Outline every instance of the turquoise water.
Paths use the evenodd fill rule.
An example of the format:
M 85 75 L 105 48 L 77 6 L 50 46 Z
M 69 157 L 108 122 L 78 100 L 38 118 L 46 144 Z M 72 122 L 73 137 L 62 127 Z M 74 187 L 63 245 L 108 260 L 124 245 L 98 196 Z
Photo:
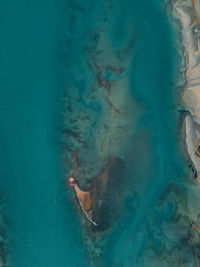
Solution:
M 179 60 L 175 41 L 177 37 L 168 16 L 166 7 L 159 0 L 89 1 L 56 0 L 27 2 L 22 0 L 17 2 L 11 0 L 0 4 L 0 54 L 1 61 L 0 116 L 1 126 L 0 139 L 1 150 L 0 157 L 0 184 L 6 203 L 6 216 L 8 223 L 12 266 L 20 267 L 111 266 L 135 267 L 178 266 L 196 266 L 192 251 L 195 247 L 190 227 L 190 215 L 197 220 L 197 210 L 194 203 L 199 203 L 198 191 L 191 180 L 185 159 L 181 154 L 181 118 L 177 110 L 176 88 Z M 93 229 L 78 209 L 72 203 L 73 198 L 70 190 L 66 189 L 61 161 L 61 142 L 65 169 L 70 174 L 74 174 L 82 187 L 88 188 L 106 165 L 114 159 L 119 163 L 115 168 L 115 178 L 111 173 L 104 193 L 105 211 L 100 219 L 103 225 Z M 104 79 L 110 82 L 110 89 L 103 84 Z
M 66 1 L 39 1 L 29 2 L 21 0 L 19 1 L 2 1 L 0 5 L 1 13 L 0 25 L 1 41 L 0 47 L 1 59 L 0 119 L 1 125 L 0 143 L 1 148 L 0 159 L 0 167 L 1 185 L 6 203 L 7 211 L 6 215 L 9 226 L 10 248 L 12 260 L 12 266 L 27 267 L 84 266 L 84 250 L 82 246 L 80 235 L 80 228 L 77 223 L 75 215 L 67 200 L 60 162 L 59 141 L 59 127 L 64 67 L 62 55 L 65 51 L 66 31 L 65 23 L 66 17 Z
M 101 204 L 96 208 L 94 218 L 100 225 L 96 230 L 88 225 L 85 239 L 86 246 L 92 266 L 196 266 L 196 260 L 193 254 L 199 241 L 194 241 L 192 236 L 191 221 L 197 219 L 198 210 L 194 207 L 198 197 L 198 189 L 194 186 L 189 169 L 186 164 L 186 157 L 181 154 L 185 148 L 182 132 L 183 118 L 178 111 L 179 101 L 178 97 L 180 88 L 177 87 L 180 59 L 178 55 L 178 35 L 173 27 L 172 19 L 169 15 L 170 9 L 161 1 L 152 0 L 134 1 L 126 1 L 82 2 L 72 8 L 70 12 L 71 16 L 68 32 L 71 43 L 67 66 L 69 70 L 66 88 L 66 114 L 64 126 L 67 156 L 65 157 L 69 167 L 69 175 L 75 175 L 80 186 L 87 189 L 92 185 L 92 190 L 102 192 L 97 197 Z M 102 170 L 113 158 L 117 159 L 118 165 L 110 172 L 106 186 L 94 184 L 93 180 L 103 174 Z M 116 70 L 122 68 L 121 75 L 116 74 Z M 72 160 L 75 154 L 77 159 Z

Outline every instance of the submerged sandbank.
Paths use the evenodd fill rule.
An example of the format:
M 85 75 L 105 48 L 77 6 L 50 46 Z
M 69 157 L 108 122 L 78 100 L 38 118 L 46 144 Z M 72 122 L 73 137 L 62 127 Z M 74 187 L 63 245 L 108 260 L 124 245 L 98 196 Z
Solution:
M 78 43 L 77 37 L 72 43 L 74 51 L 82 56 L 70 61 L 69 71 L 65 101 L 65 112 L 63 132 L 64 136 L 63 149 L 64 161 L 68 167 L 67 177 L 72 176 L 76 178 L 82 192 L 88 192 L 92 185 L 96 196 L 98 209 L 95 215 L 99 224 L 105 226 L 95 228 L 86 220 L 81 211 L 81 220 L 86 230 L 85 241 L 93 266 L 106 266 L 95 263 L 101 258 L 109 266 L 115 265 L 134 266 L 148 266 L 150 258 L 154 257 L 151 266 L 161 266 L 161 262 L 181 262 L 191 255 L 182 239 L 187 239 L 188 224 L 184 204 L 185 196 L 179 182 L 184 176 L 182 163 L 179 157 L 174 131 L 177 112 L 171 109 L 174 103 L 173 94 L 174 73 L 176 57 L 173 52 L 173 42 L 170 25 L 165 19 L 165 12 L 157 6 L 158 1 L 144 1 L 143 5 L 136 1 L 123 3 L 123 8 L 127 16 L 122 15 L 123 27 L 119 31 L 118 14 L 122 13 L 119 2 L 98 13 L 100 22 L 95 25 L 95 20 L 92 21 L 93 27 L 89 30 L 90 21 L 82 27 L 84 34 Z M 74 11 L 78 26 L 86 20 L 79 20 L 80 16 L 79 11 Z M 118 44 L 122 42 L 119 34 L 127 30 L 122 48 Z M 107 224 L 112 220 L 112 226 L 107 232 Z M 116 22 L 116 33 L 110 30 Z M 82 6 L 81 17 L 87 14 Z M 112 41 L 112 34 L 118 37 Z M 88 43 L 81 45 L 85 39 Z M 113 16 L 108 16 L 109 11 Z M 77 43 L 82 47 L 76 47 Z M 184 230 L 179 232 L 180 227 Z

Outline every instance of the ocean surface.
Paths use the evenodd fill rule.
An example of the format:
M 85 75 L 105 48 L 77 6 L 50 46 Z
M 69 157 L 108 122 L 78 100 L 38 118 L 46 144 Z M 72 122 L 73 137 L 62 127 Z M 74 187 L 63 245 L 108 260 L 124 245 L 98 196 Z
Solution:
M 6 217 L 9 227 L 10 250 L 12 261 L 11 266 L 24 267 L 84 266 L 84 252 L 80 236 L 80 228 L 77 221 L 76 216 L 67 200 L 63 173 L 60 162 L 59 141 L 59 129 L 64 68 L 63 55 L 66 49 L 66 25 L 67 21 L 65 1 L 39 1 L 29 2 L 21 0 L 17 2 L 12 1 L 1 1 L 0 5 L 1 13 L 0 25 L 1 39 L 0 50 L 1 56 L 1 68 L 0 111 L 1 131 L 0 144 L 1 148 L 0 161 L 1 188 L 6 204 Z
M 33 2 L 8 0 L 0 2 L 0 81 L 0 119 L 1 123 L 0 140 L 0 185 L 5 203 L 8 228 L 9 249 L 12 267 L 48 267 L 121 266 L 125 267 L 188 266 L 196 266 L 195 260 L 187 241 L 190 234 L 190 214 L 197 219 L 195 206 L 199 199 L 184 153 L 184 142 L 181 134 L 182 116 L 178 111 L 179 103 L 177 89 L 178 73 L 180 62 L 176 45 L 178 41 L 168 9 L 160 0 L 135 0 L 113 1 L 37 0 Z M 123 191 L 114 193 L 116 180 L 109 187 L 110 196 L 116 197 L 113 210 L 106 212 L 105 220 L 109 226 L 105 231 L 92 231 L 84 217 L 74 204 L 71 191 L 65 184 L 65 176 L 72 173 L 77 175 L 82 186 L 91 184 L 96 173 L 113 156 L 122 162 L 117 180 L 120 185 L 125 184 Z M 72 147 L 79 149 L 83 176 L 73 170 L 65 158 L 72 158 L 75 151 Z M 81 130 L 80 138 L 87 144 L 83 149 L 76 139 L 71 142 L 74 124 Z M 104 79 L 111 84 L 110 94 L 103 83 Z M 124 116 L 118 117 L 118 110 L 126 111 Z M 116 74 L 119 67 L 124 69 L 120 75 Z M 75 123 L 70 125 L 69 119 Z M 63 132 L 68 133 L 63 138 Z

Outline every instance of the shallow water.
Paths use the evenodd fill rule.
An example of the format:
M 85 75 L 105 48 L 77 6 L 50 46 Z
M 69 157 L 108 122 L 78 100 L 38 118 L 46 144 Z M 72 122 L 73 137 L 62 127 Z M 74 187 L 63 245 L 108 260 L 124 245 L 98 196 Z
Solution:
M 100 222 L 99 228 L 95 230 L 89 227 L 85 239 L 87 249 L 93 266 L 162 266 L 196 266 L 196 260 L 193 253 L 198 242 L 193 240 L 191 222 L 197 219 L 198 208 L 195 212 L 194 202 L 198 199 L 197 189 L 187 164 L 184 143 L 184 137 L 182 133 L 183 117 L 178 111 L 179 101 L 178 97 L 180 89 L 177 85 L 180 60 L 178 53 L 178 36 L 172 23 L 172 19 L 169 15 L 170 10 L 161 1 L 147 0 L 140 1 L 123 1 L 98 3 L 93 8 L 91 17 L 87 15 L 92 8 L 82 3 L 72 11 L 71 29 L 69 29 L 71 41 L 69 72 L 66 93 L 66 114 L 64 126 L 65 140 L 67 144 L 65 158 L 69 163 L 69 174 L 75 176 L 82 188 L 89 188 L 95 178 L 101 177 L 102 170 L 113 158 L 117 158 L 118 167 L 108 175 L 108 180 L 113 182 L 106 182 L 107 191 L 97 183 L 97 190 L 105 192 L 96 197 L 100 199 L 99 212 L 95 210 L 95 219 Z M 113 70 L 120 69 L 124 70 L 118 77 Z M 189 197 L 192 193 L 195 197 L 192 201 Z
M 1 60 L 0 119 L 2 126 L 0 137 L 1 150 L 0 159 L 1 186 L 6 202 L 6 217 L 8 221 L 12 266 L 22 267 L 107 266 L 196 266 L 196 257 L 199 241 L 198 236 L 192 232 L 191 221 L 198 221 L 198 212 L 199 190 L 188 168 L 181 134 L 182 116 L 178 111 L 177 86 L 179 60 L 176 46 L 178 37 L 174 30 L 165 6 L 159 0 L 125 1 L 52 1 L 28 3 L 22 1 L 1 3 L 2 12 L 0 30 L 2 41 L 0 45 Z M 95 217 L 101 224 L 97 227 L 92 227 L 80 211 L 72 202 L 74 198 L 64 180 L 66 174 L 75 176 L 82 188 L 88 189 L 105 167 L 111 165 L 111 171 L 107 175 L 108 180 L 103 186 L 99 184 L 99 205 L 96 209 Z M 62 169 L 60 143 L 62 143 L 62 157 L 65 165 Z

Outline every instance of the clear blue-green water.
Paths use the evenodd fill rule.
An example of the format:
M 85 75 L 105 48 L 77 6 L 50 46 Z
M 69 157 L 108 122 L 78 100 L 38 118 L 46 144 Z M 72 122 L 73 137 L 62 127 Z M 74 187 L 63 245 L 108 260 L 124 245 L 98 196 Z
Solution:
M 1 188 L 6 202 L 6 216 L 9 226 L 10 247 L 12 260 L 12 266 L 25 267 L 84 266 L 84 250 L 82 246 L 80 235 L 80 229 L 74 213 L 67 200 L 60 161 L 59 140 L 59 128 L 64 69 L 63 62 L 63 54 L 66 49 L 66 25 L 67 21 L 65 1 L 39 1 L 29 2 L 21 0 L 19 1 L 4 1 L 0 2 L 1 16 L 0 28 L 1 36 L 1 43 L 0 47 L 1 67 L 0 111 L 1 131 L 0 144 L 1 148 L 0 161 Z
M 1 123 L 0 140 L 0 184 L 6 204 L 6 217 L 8 224 L 9 249 L 12 261 L 11 266 L 21 267 L 126 266 L 152 267 L 161 266 L 196 266 L 192 250 L 196 245 L 188 246 L 188 240 L 193 241 L 190 231 L 190 215 L 196 220 L 198 211 L 194 205 L 199 199 L 197 190 L 191 181 L 185 158 L 181 153 L 181 117 L 177 110 L 178 105 L 176 81 L 178 76 L 179 60 L 176 44 L 178 36 L 173 28 L 166 6 L 159 0 L 89 1 L 56 0 L 31 2 L 10 0 L 0 2 L 0 59 L 0 119 Z M 112 207 L 105 215 L 105 220 L 109 226 L 105 231 L 94 230 L 84 219 L 83 215 L 72 205 L 71 191 L 66 188 L 64 179 L 68 173 L 76 175 L 81 185 L 87 187 L 111 158 L 117 158 L 122 164 L 111 188 L 108 183 L 109 194 Z M 98 74 L 112 82 L 109 94 L 98 79 Z M 76 151 L 81 167 L 68 160 L 73 158 Z M 122 75 L 115 74 L 110 66 L 123 69 Z M 116 110 L 115 106 L 126 113 L 123 117 Z M 61 143 L 65 168 L 61 163 Z M 121 184 L 126 184 L 120 192 Z M 119 206 L 120 214 L 115 211 Z M 67 134 L 63 137 L 62 129 Z

